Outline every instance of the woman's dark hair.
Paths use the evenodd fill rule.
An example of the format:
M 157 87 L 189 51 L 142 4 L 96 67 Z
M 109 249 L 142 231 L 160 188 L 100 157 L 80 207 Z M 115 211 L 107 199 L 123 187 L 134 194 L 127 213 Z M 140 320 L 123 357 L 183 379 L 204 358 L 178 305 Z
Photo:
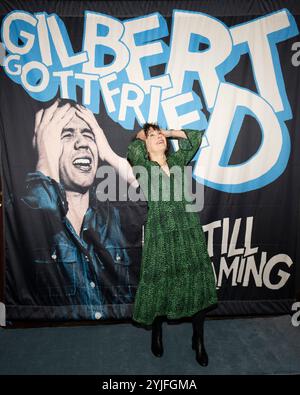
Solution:
M 148 136 L 148 134 L 151 127 L 154 130 L 160 130 L 160 128 L 158 124 L 154 123 L 145 123 L 142 128 L 144 131 L 147 138 Z
M 144 124 L 142 128 L 144 131 L 147 138 L 148 136 L 148 134 L 151 127 L 154 130 L 161 130 L 161 129 L 157 123 L 148 123 L 148 122 Z M 166 151 L 165 152 L 165 153 L 167 157 L 170 152 L 170 144 L 168 139 L 166 139 L 167 143 Z

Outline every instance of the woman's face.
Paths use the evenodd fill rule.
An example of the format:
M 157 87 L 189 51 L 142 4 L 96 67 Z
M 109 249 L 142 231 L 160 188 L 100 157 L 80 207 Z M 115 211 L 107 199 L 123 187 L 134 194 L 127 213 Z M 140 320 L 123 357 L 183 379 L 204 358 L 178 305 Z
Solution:
M 150 128 L 146 139 L 146 146 L 149 153 L 158 153 L 162 152 L 163 153 L 166 151 L 167 147 L 167 142 L 166 138 L 162 132 L 160 130 L 156 130 L 152 128 Z

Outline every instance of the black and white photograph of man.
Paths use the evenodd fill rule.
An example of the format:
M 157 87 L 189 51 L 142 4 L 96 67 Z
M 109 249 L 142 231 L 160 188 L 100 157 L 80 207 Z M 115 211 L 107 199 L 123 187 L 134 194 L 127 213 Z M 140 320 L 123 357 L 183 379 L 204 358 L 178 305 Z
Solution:
M 20 314 L 21 307 L 26 315 L 26 306 L 33 308 L 37 317 L 41 315 L 40 309 L 48 309 L 48 316 L 54 319 L 104 319 L 114 317 L 130 317 L 137 281 L 137 263 L 139 262 L 143 216 L 139 225 L 134 218 L 130 224 L 130 218 L 136 216 L 136 210 L 127 205 L 126 213 L 117 205 L 113 205 L 108 201 L 100 202 L 96 194 L 96 174 L 100 161 L 104 160 L 132 185 L 136 183 L 132 170 L 126 159 L 119 156 L 111 148 L 103 131 L 92 112 L 83 106 L 69 100 L 57 99 L 48 107 L 37 112 L 35 118 L 35 128 L 32 142 L 37 154 L 36 170 L 27 174 L 25 193 L 20 199 L 15 200 L 11 210 L 18 210 L 22 219 L 20 222 L 25 238 L 23 247 L 20 251 L 22 256 L 22 268 L 12 265 L 8 275 L 7 287 L 12 287 L 10 294 L 14 296 L 14 300 L 9 301 Z M 13 278 L 19 278 L 19 287 L 9 280 Z M 23 276 L 15 276 L 14 270 L 23 272 Z M 15 263 L 21 259 L 13 259 Z

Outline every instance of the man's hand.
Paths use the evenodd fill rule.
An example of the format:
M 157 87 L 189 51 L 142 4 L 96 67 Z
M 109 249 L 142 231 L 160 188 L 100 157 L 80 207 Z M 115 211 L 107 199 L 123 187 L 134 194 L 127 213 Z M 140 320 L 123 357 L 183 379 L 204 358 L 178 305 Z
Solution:
M 33 147 L 37 148 L 38 156 L 38 161 L 36 170 L 40 171 L 45 175 L 50 177 L 59 183 L 59 159 L 62 151 L 61 138 L 61 134 L 63 129 L 73 117 L 75 114 L 76 109 L 68 103 L 61 107 L 58 107 L 60 100 L 56 100 L 50 107 L 44 110 L 42 109 L 37 112 L 35 119 L 35 130 L 33 140 Z
M 121 157 L 114 152 L 110 146 L 104 133 L 102 129 L 99 125 L 93 113 L 90 110 L 78 104 L 76 106 L 76 115 L 85 121 L 93 132 L 94 133 L 100 159 L 105 161 L 116 169 L 120 176 L 126 181 L 130 184 L 133 183 L 133 186 L 137 187 L 138 183 L 134 175 L 132 168 L 129 163 L 126 159 Z
M 99 125 L 92 111 L 81 105 L 77 104 L 76 107 L 76 115 L 80 118 L 84 120 L 90 128 L 94 134 L 96 142 L 98 149 L 99 156 L 101 160 L 107 160 L 108 157 L 112 150 L 103 131 L 103 130 Z

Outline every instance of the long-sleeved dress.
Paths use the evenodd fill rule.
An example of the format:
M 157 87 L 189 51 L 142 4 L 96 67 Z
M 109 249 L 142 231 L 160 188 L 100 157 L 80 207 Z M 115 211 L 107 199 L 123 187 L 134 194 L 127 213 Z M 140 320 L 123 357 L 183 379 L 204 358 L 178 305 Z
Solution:
M 178 201 L 180 186 L 184 181 L 176 176 L 176 171 L 172 172 L 172 166 L 177 165 L 182 170 L 193 158 L 201 144 L 203 133 L 195 130 L 185 129 L 187 139 L 182 138 L 178 139 L 179 150 L 167 156 L 167 161 L 170 171 L 170 178 L 156 161 L 149 160 L 145 143 L 140 139 L 133 140 L 128 146 L 127 157 L 132 166 L 142 166 L 146 169 L 146 173 L 140 172 L 139 182 L 148 203 L 148 213 L 145 231 L 139 282 L 134 304 L 133 319 L 138 322 L 145 325 L 151 325 L 155 317 L 163 315 L 170 319 L 174 319 L 191 316 L 201 310 L 217 303 L 215 280 L 203 230 L 199 218 L 199 213 L 186 211 L 186 205 L 191 203 L 182 191 L 182 198 Z M 158 182 L 153 182 L 154 174 L 158 173 Z M 170 190 L 170 199 L 165 198 Z

